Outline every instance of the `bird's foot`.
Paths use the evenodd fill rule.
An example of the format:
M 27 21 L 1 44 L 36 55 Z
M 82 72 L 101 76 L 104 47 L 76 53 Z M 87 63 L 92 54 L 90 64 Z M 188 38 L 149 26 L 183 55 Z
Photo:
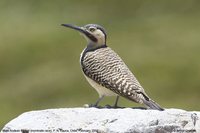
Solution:
M 116 105 L 110 106 L 112 105 L 105 105 L 105 108 L 112 109 L 117 109 L 121 108 L 121 109 L 126 107 L 121 107 Z
M 113 105 L 108 105 L 108 104 L 104 106 L 99 106 L 95 104 L 85 104 L 84 107 L 87 108 L 93 108 L 104 109 L 102 108 L 111 109 L 121 109 L 126 107 L 122 107 L 114 105 L 112 106 Z
M 109 108 L 107 109 L 114 108 L 112 106 L 107 104 L 107 105 L 104 106 L 104 108 Z
M 144 110 L 148 110 L 148 108 L 144 107 L 130 107 L 133 109 L 139 109 Z
M 121 107 L 116 104 L 115 103 L 112 107 L 115 109 L 119 109 L 120 107 L 120 109 L 125 108 L 127 107 Z
M 87 108 L 93 108 L 91 107 L 98 108 L 104 108 L 101 106 L 99 106 L 95 104 L 85 104 L 84 107 Z

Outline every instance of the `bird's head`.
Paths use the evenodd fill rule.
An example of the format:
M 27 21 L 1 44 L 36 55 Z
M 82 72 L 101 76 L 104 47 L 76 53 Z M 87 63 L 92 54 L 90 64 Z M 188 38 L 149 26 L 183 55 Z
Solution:
M 106 38 L 107 36 L 105 31 L 103 27 L 99 25 L 95 24 L 88 24 L 82 27 L 77 26 L 69 24 L 63 24 L 61 25 L 78 31 L 85 37 L 88 42 L 88 44 L 89 46 L 94 48 L 104 46 L 106 46 Z

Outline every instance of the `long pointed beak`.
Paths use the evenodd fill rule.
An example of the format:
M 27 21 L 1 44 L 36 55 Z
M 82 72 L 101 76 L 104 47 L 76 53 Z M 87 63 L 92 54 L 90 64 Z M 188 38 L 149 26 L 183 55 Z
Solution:
M 85 34 L 86 34 L 87 30 L 86 32 L 83 28 L 73 25 L 69 24 L 60 24 L 63 26 L 76 30 Z
M 97 39 L 90 33 L 84 29 L 85 28 L 80 27 L 70 24 L 61 24 L 61 26 L 64 26 L 78 31 L 84 34 L 85 35 L 91 40 L 95 42 L 97 42 Z

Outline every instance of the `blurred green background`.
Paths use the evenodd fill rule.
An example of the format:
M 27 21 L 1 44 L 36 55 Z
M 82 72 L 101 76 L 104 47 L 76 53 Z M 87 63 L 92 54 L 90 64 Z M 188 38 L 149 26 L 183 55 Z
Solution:
M 79 56 L 86 44 L 85 39 L 76 32 L 59 25 L 62 23 L 70 23 L 82 26 L 89 23 L 96 23 L 105 27 L 108 35 L 108 40 L 107 44 L 119 54 L 134 73 L 150 97 L 166 108 L 181 108 L 187 110 L 200 110 L 200 59 L 200 1 L 196 0 L 103 0 L 99 1 L 89 0 L 17 0 L 1 0 L 0 3 L 0 128 L 12 119 L 24 112 L 34 110 L 40 110 L 50 108 L 59 108 L 80 107 L 87 103 L 93 103 L 98 97 L 97 93 L 89 85 L 82 74 L 79 63 Z M 121 98 L 119 105 L 128 107 L 137 106 L 141 106 Z M 101 104 L 113 104 L 115 98 L 106 98 Z

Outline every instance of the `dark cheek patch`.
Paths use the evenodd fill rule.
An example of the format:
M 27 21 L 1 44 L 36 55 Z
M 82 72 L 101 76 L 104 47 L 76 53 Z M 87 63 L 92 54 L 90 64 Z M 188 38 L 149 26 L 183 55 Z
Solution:
M 93 35 L 89 34 L 86 34 L 92 41 L 97 42 L 98 41 L 97 38 L 96 39 Z

